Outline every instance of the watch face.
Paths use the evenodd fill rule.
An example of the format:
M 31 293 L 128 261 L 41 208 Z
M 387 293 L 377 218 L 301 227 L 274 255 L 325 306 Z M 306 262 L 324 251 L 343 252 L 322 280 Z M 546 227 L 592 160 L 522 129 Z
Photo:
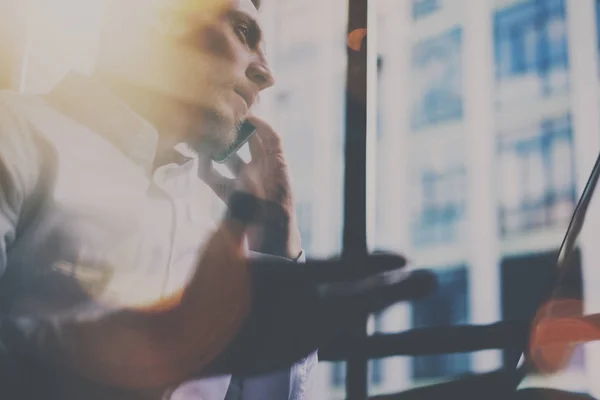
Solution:
M 227 148 L 221 152 L 213 156 L 213 161 L 219 163 L 223 163 L 229 159 L 233 154 L 237 153 L 240 149 L 252 136 L 256 132 L 256 128 L 252 124 L 245 120 L 240 127 L 238 131 L 237 138 L 235 142 Z

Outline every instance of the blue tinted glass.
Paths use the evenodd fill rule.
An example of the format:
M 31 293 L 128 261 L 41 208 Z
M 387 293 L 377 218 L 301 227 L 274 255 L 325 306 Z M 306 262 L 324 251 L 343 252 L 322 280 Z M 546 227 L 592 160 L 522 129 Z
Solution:
M 414 245 L 420 247 L 453 242 L 459 238 L 459 225 L 464 216 L 465 202 L 465 172 L 463 168 L 456 168 L 440 173 L 429 170 L 422 171 L 421 182 L 421 187 L 423 202 L 421 213 L 413 224 L 412 232 Z
M 517 200 L 500 205 L 500 224 L 502 234 L 507 235 L 545 228 L 564 223 L 569 219 L 575 202 L 575 176 L 572 135 L 570 116 L 546 120 L 539 124 L 537 133 L 533 136 L 525 129 L 512 134 L 503 134 L 500 139 L 500 169 L 502 174 L 512 174 L 512 176 L 501 176 L 504 182 L 510 181 L 517 182 Z M 509 163 L 513 163 L 512 168 L 507 168 Z
M 467 270 L 464 266 L 437 272 L 439 288 L 433 295 L 413 302 L 413 327 L 423 327 L 448 326 L 469 322 L 468 297 L 468 285 Z M 443 355 L 419 356 L 413 358 L 413 378 L 418 379 L 432 379 L 458 375 L 470 371 L 470 354 L 447 354 Z
M 545 75 L 556 69 L 567 67 L 568 61 L 566 31 L 566 17 L 564 0 L 535 1 L 531 0 L 497 10 L 494 18 L 495 28 L 495 52 L 496 74 L 499 79 L 529 73 L 535 73 Z
M 440 0 L 413 0 L 412 9 L 413 17 L 415 20 L 431 14 L 439 9 L 440 5 Z
M 415 104 L 413 104 L 413 128 L 417 129 L 452 120 L 461 119 L 463 111 L 463 100 L 461 64 L 461 29 L 458 27 L 437 37 L 425 40 L 415 45 L 412 54 L 413 93 L 419 94 Z

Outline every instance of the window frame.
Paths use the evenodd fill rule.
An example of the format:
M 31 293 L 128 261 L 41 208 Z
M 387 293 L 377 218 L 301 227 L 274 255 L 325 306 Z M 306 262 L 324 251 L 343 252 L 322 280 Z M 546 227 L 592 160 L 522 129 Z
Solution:
M 413 245 L 418 248 L 440 245 L 445 245 L 460 240 L 460 225 L 466 214 L 466 193 L 462 188 L 466 186 L 467 174 L 465 166 L 459 165 L 451 168 L 447 168 L 442 171 L 436 171 L 432 169 L 421 170 L 420 188 L 423 192 L 422 197 L 432 200 L 432 204 L 427 204 L 421 208 L 411 227 Z M 459 197 L 454 192 L 450 193 L 444 189 L 447 185 L 459 190 Z M 431 187 L 426 188 L 424 181 L 428 181 Z M 453 181 L 453 185 L 448 184 Z
M 497 10 L 493 15 L 494 36 L 495 77 L 497 83 L 507 80 L 534 74 L 538 75 L 543 82 L 543 96 L 550 96 L 557 92 L 561 92 L 561 88 L 555 89 L 552 84 L 550 75 L 556 71 L 569 71 L 569 60 L 567 40 L 566 0 L 528 0 L 528 1 Z M 558 43 L 553 43 L 549 33 L 550 26 L 556 19 L 563 22 L 564 31 Z M 534 33 L 534 47 L 533 60 L 528 60 L 528 53 L 526 47 L 526 32 L 532 28 Z
M 523 194 L 523 187 L 529 187 L 528 183 L 521 181 L 522 188 L 519 192 L 519 202 L 514 209 L 510 209 L 500 200 L 499 209 L 500 235 L 504 237 L 521 234 L 530 230 L 542 229 L 554 226 L 563 221 L 553 219 L 552 208 L 563 201 L 569 201 L 574 209 L 577 200 L 573 136 L 570 113 L 561 117 L 544 120 L 534 126 L 539 130 L 533 135 L 516 138 L 501 134 L 498 137 L 498 155 L 502 164 L 502 158 L 506 153 L 520 159 L 519 167 L 520 171 L 519 175 L 522 179 L 527 177 L 528 168 L 522 165 L 531 157 L 539 157 L 543 170 L 543 191 L 541 195 L 534 198 L 527 199 Z M 556 188 L 556 172 L 552 167 L 555 147 L 565 141 L 570 145 L 570 175 L 568 187 L 564 188 Z M 526 214 L 531 210 L 541 211 L 543 221 L 538 224 L 533 221 L 525 222 L 526 226 L 508 230 L 506 220 L 513 214 Z M 565 219 L 566 224 L 570 218 L 570 213 Z M 530 219 L 525 215 L 525 220 Z M 501 175 L 500 181 L 504 180 Z
M 464 109 L 464 95 L 462 66 L 463 44 L 462 38 L 463 34 L 462 26 L 455 26 L 433 37 L 424 39 L 413 44 L 411 55 L 411 67 L 412 73 L 419 72 L 413 83 L 412 93 L 423 93 L 423 95 L 413 99 L 411 106 L 411 130 L 416 133 L 421 130 L 429 128 L 441 123 L 445 123 L 462 119 Z M 458 88 L 453 88 L 450 79 L 446 76 L 441 80 L 444 84 L 431 83 L 432 79 L 427 79 L 428 84 L 420 85 L 422 78 L 421 73 L 428 65 L 435 68 L 436 58 L 442 61 L 445 76 L 454 74 Z

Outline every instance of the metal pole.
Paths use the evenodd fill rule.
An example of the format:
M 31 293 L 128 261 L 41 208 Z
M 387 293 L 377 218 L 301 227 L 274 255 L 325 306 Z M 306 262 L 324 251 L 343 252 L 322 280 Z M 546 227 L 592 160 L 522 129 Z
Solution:
M 346 104 L 345 129 L 346 133 L 345 154 L 345 179 L 344 214 L 343 243 L 342 259 L 352 261 L 354 265 L 362 265 L 354 261 L 367 258 L 367 206 L 366 202 L 367 182 L 367 134 L 367 67 L 366 31 L 367 23 L 367 0 L 349 0 L 348 27 L 348 62 L 346 86 Z M 368 391 L 367 360 L 363 349 L 357 349 L 348 358 L 346 382 L 347 400 L 366 400 Z M 348 334 L 358 340 L 366 338 L 367 315 L 357 317 Z

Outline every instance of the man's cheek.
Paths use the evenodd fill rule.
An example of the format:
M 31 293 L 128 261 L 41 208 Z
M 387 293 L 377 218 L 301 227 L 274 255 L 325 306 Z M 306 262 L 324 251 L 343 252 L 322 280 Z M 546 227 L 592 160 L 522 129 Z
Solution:
M 207 26 L 199 36 L 201 37 L 200 46 L 199 50 L 215 57 L 217 60 L 222 61 L 234 62 L 235 60 L 236 48 L 233 33 L 229 35 L 225 28 L 221 26 Z

